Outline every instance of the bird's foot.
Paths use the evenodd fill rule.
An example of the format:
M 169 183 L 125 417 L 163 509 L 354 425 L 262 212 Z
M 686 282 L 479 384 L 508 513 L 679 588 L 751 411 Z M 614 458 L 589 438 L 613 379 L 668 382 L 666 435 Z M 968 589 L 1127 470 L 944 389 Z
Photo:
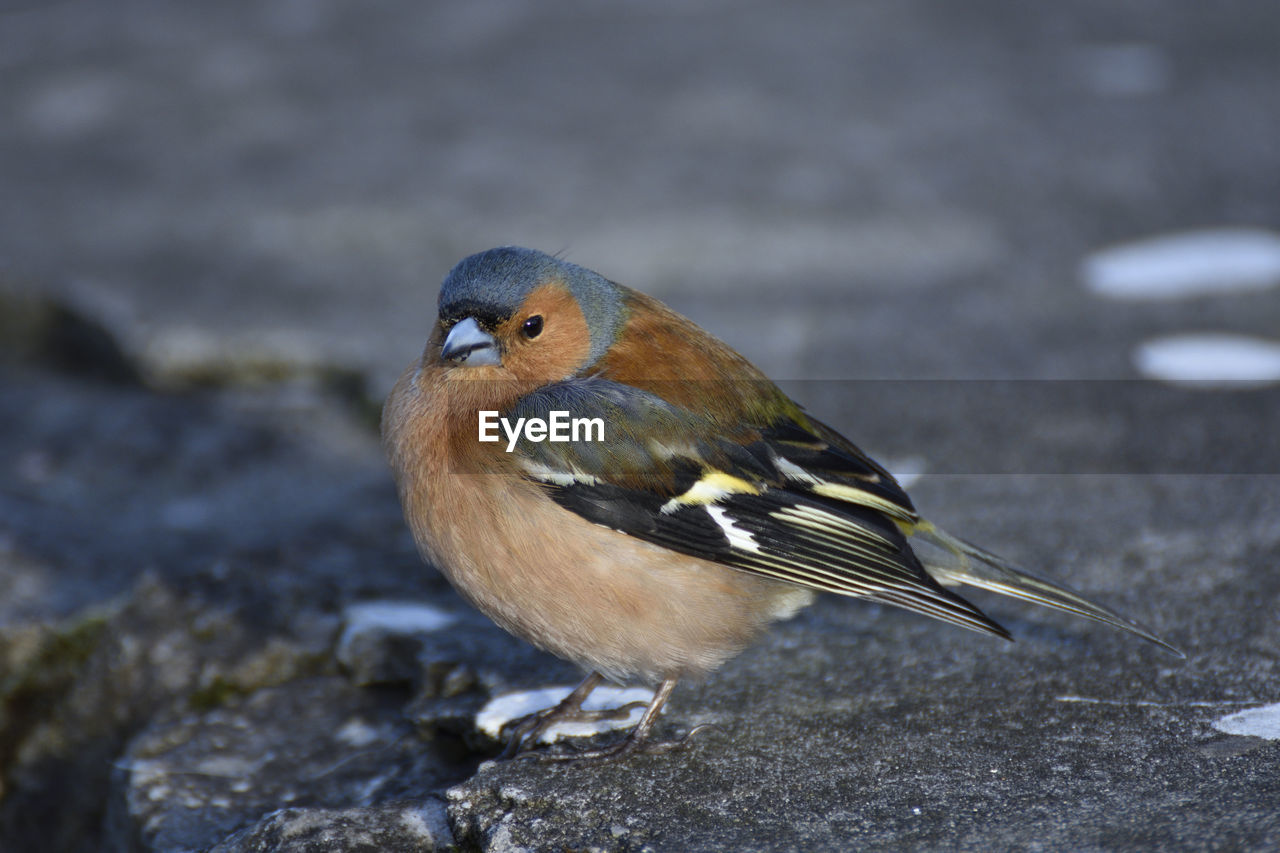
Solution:
M 517 756 L 526 757 L 531 754 L 525 751 L 534 748 L 544 734 L 560 723 L 592 723 L 612 720 L 627 719 L 636 708 L 645 708 L 646 702 L 632 702 L 616 708 L 608 709 L 586 710 L 580 707 L 564 707 L 564 703 L 532 714 L 509 723 L 503 730 L 505 734 L 509 728 L 510 734 L 502 758 L 509 759 Z

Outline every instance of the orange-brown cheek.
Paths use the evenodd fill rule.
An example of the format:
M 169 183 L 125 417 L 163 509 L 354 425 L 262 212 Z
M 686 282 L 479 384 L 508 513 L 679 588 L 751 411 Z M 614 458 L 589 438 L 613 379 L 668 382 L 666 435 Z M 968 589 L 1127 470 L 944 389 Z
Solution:
M 590 334 L 584 317 L 576 301 L 562 283 L 553 281 L 539 287 L 528 296 L 520 309 L 500 332 L 509 343 L 503 364 L 517 377 L 531 380 L 554 381 L 566 378 L 583 365 L 590 351 Z M 520 329 L 525 319 L 538 314 L 544 318 L 544 331 L 533 340 L 525 339 Z

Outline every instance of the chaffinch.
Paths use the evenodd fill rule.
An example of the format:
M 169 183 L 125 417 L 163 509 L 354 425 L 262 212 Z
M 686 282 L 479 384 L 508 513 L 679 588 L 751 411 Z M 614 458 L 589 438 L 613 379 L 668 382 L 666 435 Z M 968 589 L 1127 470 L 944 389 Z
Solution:
M 419 547 L 466 599 L 511 633 L 583 667 L 591 674 L 563 703 L 523 722 L 507 746 L 512 755 L 557 720 L 585 717 L 581 702 L 604 679 L 642 679 L 660 685 L 637 726 L 618 745 L 576 757 L 617 757 L 640 747 L 679 678 L 706 674 L 744 647 L 774 620 L 788 617 L 821 590 L 896 606 L 1009 640 L 1007 631 L 948 587 L 963 583 L 1107 622 L 1175 651 L 1147 629 L 1061 586 L 1028 574 L 996 556 L 946 533 L 922 518 L 892 475 L 839 433 L 808 415 L 740 354 L 654 299 L 539 251 L 506 246 L 472 255 L 455 266 L 442 283 L 437 321 L 421 357 L 402 374 L 383 409 L 382 432 L 404 512 Z

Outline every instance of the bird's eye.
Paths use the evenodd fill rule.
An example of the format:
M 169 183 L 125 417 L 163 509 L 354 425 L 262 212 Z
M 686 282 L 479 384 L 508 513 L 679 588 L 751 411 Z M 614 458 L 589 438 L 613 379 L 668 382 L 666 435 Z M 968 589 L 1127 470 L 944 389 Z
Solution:
M 521 330 L 523 335 L 528 339 L 536 338 L 542 331 L 543 327 L 543 318 L 539 315 L 535 315 L 526 319 L 523 324 Z

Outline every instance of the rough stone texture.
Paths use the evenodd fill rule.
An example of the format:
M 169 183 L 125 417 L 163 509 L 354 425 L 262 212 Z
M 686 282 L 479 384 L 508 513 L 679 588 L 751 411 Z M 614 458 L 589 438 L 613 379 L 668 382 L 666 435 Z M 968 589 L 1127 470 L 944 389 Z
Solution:
M 1135 381 L 1132 348 L 1153 335 L 1206 330 L 1273 336 L 1280 323 L 1277 291 L 1141 304 L 1103 302 L 1078 284 L 1079 262 L 1101 246 L 1185 228 L 1238 224 L 1280 230 L 1279 6 L 1253 2 L 879 2 L 578 4 L 565 2 L 176 4 L 142 0 L 126 10 L 94 3 L 0 4 L 0 565 L 0 850 L 541 849 L 1269 849 L 1280 846 L 1280 744 L 1213 731 L 1214 718 L 1280 698 L 1280 453 L 1272 436 L 1279 391 L 1165 389 Z M 742 350 L 815 412 L 888 461 L 925 470 L 911 494 L 941 524 L 1136 616 L 1188 653 L 1181 662 L 1107 628 L 980 597 L 1019 640 L 1011 646 L 884 609 L 827 598 L 700 685 L 681 685 L 658 728 L 668 738 L 710 722 L 683 751 L 597 767 L 487 762 L 499 747 L 472 729 L 473 712 L 502 690 L 573 682 L 575 670 L 510 639 L 468 609 L 412 551 L 372 429 L 379 399 L 422 343 L 439 277 L 465 253 L 507 242 L 553 250 L 663 298 Z M 373 601 L 428 603 L 456 620 L 436 630 L 348 632 L 351 604 Z
M 443 802 L 429 797 L 414 801 L 378 807 L 327 810 L 316 808 L 281 809 L 270 814 L 258 824 L 234 835 L 210 849 L 210 853 L 317 853 L 334 850 L 376 853 L 392 850 L 408 853 L 452 849 L 452 834 L 446 819 Z
M 404 801 L 399 810 L 430 801 L 433 790 L 457 778 L 458 770 L 440 757 L 442 752 L 415 738 L 398 709 L 404 698 L 352 686 L 343 679 L 323 678 L 258 691 L 244 703 L 152 727 L 132 741 L 120 767 L 128 776 L 122 821 L 139 829 L 138 849 L 196 849 L 280 807 L 292 807 L 289 817 L 274 813 L 227 849 L 249 850 L 271 838 L 318 840 L 374 802 Z M 354 831 L 337 849 L 362 848 Z M 382 822 L 365 817 L 359 832 L 368 832 Z M 381 813 L 394 826 L 395 813 Z M 372 839 L 362 845 L 373 850 Z

